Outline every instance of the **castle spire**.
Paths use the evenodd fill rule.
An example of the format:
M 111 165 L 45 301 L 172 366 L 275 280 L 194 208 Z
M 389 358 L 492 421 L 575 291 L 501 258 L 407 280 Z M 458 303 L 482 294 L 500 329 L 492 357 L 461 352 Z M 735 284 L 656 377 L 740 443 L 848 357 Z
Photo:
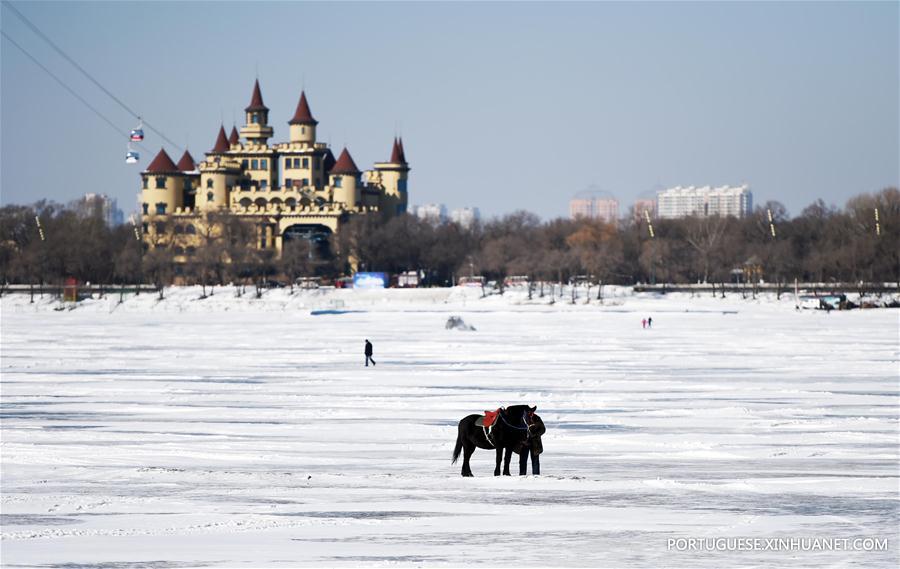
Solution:
M 249 106 L 245 108 L 245 112 L 260 111 L 264 110 L 267 111 L 270 110 L 264 105 L 262 97 L 258 79 L 256 79 L 254 86 L 250 104 Z
M 237 130 L 235 126 L 233 126 L 232 130 L 229 136 L 228 141 L 230 145 L 234 145 L 239 144 L 239 135 Z
M 220 124 L 220 128 L 215 145 L 209 153 L 222 153 L 227 152 L 230 148 L 229 143 L 224 130 L 224 126 Z
M 348 150 L 345 147 L 330 172 L 331 175 L 358 175 L 360 172 Z
M 400 159 L 400 163 L 406 164 L 407 162 L 405 155 L 405 151 L 403 145 L 402 137 L 399 137 L 398 140 Z
M 183 155 L 177 164 L 177 169 L 181 171 L 192 171 L 196 169 L 196 163 L 189 151 L 185 150 Z
M 154 159 L 148 166 L 145 172 L 150 173 L 156 173 L 160 174 L 165 173 L 174 173 L 179 172 L 180 168 L 177 167 L 165 150 L 162 147 L 160 151 Z
M 402 157 L 402 153 L 396 136 L 393 141 L 393 145 L 391 154 L 390 163 L 397 164 L 403 163 Z
M 306 124 L 317 125 L 318 121 L 313 118 L 305 95 L 305 91 L 301 91 L 301 96 L 295 111 L 294 115 L 288 124 L 292 125 L 297 124 Z

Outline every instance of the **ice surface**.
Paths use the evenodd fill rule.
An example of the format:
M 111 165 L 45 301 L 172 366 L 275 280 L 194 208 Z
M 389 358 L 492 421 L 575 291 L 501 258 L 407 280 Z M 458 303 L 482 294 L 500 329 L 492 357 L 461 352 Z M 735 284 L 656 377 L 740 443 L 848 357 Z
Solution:
M 48 298 L 29 305 L 27 296 L 5 296 L 2 302 L 2 561 L 3 567 L 360 566 L 575 566 L 579 567 L 894 566 L 898 560 L 898 310 L 819 313 L 794 310 L 792 300 L 633 295 L 609 289 L 605 306 L 526 300 L 522 292 L 480 299 L 480 290 L 346 291 L 270 291 L 262 299 L 234 298 L 234 288 L 218 288 L 213 297 L 199 300 L 199 289 L 170 290 L 163 302 L 154 295 L 90 300 L 69 312 Z M 458 420 L 467 414 L 518 403 L 535 404 L 546 425 L 541 477 L 492 477 L 494 454 L 478 449 L 473 458 L 474 479 L 463 479 L 450 460 Z M 667 550 L 667 537 L 888 537 L 888 552 L 680 552 Z M 478 330 L 465 334 L 444 328 L 449 315 L 459 315 Z M 363 338 L 372 340 L 378 366 L 364 368 Z M 641 318 L 653 316 L 653 329 L 642 330 Z

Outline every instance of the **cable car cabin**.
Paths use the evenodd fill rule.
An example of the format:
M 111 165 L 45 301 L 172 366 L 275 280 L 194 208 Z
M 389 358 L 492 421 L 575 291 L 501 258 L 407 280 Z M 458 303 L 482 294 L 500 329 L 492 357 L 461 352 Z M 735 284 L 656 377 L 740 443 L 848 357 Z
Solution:
M 134 129 L 130 131 L 130 141 L 143 141 L 144 137 L 143 129 L 139 128 L 138 129 Z
M 126 153 L 125 162 L 128 164 L 133 164 L 139 162 L 139 153 L 134 151 L 129 151 Z

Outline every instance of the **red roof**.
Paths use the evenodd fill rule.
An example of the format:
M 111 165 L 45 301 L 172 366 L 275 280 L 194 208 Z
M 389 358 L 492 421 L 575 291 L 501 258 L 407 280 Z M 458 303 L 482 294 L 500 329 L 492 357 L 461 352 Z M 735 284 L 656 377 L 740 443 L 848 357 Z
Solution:
M 390 163 L 402 163 L 401 152 L 397 137 L 394 137 L 393 145 L 391 154 Z
M 177 165 L 177 169 L 181 171 L 192 171 L 196 169 L 196 163 L 190 153 L 186 150 Z
M 305 92 L 301 92 L 301 96 L 294 115 L 288 124 L 308 124 L 315 125 L 319 123 L 312 116 L 307 100 L 305 96 Z
M 213 153 L 222 153 L 227 152 L 230 148 L 230 146 L 224 130 L 224 126 L 220 126 L 220 128 L 215 145 L 210 152 Z
M 244 109 L 247 112 L 265 110 L 267 111 L 268 109 L 264 104 L 262 98 L 258 80 L 258 78 L 255 82 L 250 105 Z
M 176 173 L 180 170 L 172 160 L 165 150 L 161 149 L 160 151 L 151 163 L 147 167 L 146 172 L 151 173 Z
M 341 175 L 346 174 L 355 175 L 360 173 L 349 152 L 345 147 L 340 156 L 332 169 L 331 169 L 330 174 L 335 175 Z
M 231 145 L 239 144 L 239 135 L 237 129 L 233 126 L 232 130 L 229 136 L 228 141 Z
M 401 136 L 398 140 L 400 156 L 400 163 L 406 164 L 407 162 L 405 155 L 405 151 L 403 145 L 402 137 Z

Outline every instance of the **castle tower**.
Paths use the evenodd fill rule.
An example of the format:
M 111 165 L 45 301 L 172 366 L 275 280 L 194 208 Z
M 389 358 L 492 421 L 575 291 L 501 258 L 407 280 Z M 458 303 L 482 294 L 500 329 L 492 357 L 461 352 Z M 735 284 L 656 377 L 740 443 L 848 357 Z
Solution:
M 214 146 L 208 154 L 223 154 L 229 151 L 230 145 L 225 133 L 223 125 L 220 125 L 220 129 L 217 135 L 217 138 Z
M 183 174 L 163 148 L 155 158 L 141 174 L 143 184 L 141 193 L 142 211 L 143 216 L 160 216 L 172 214 L 176 208 L 183 207 Z
M 240 144 L 239 133 L 234 125 L 228 138 L 228 143 L 232 146 Z
M 374 168 L 379 173 L 384 193 L 384 203 L 380 209 L 387 215 L 394 215 L 406 212 L 408 203 L 407 188 L 408 173 L 410 169 L 406 161 L 405 154 L 402 143 L 402 139 L 394 138 L 390 161 L 383 163 L 375 163 Z
M 290 141 L 293 143 L 298 142 L 306 146 L 314 146 L 316 139 L 316 126 L 319 122 L 313 118 L 304 92 L 301 92 L 301 96 L 296 109 L 294 116 L 288 123 L 290 126 Z
M 269 110 L 264 104 L 262 98 L 258 80 L 256 80 L 249 106 L 245 108 L 246 124 L 241 128 L 240 135 L 251 144 L 267 145 L 267 139 L 273 136 L 273 128 L 268 125 L 268 114 Z
M 359 178 L 361 173 L 352 158 L 348 150 L 344 148 L 336 163 L 329 173 L 330 177 L 330 185 L 334 188 L 333 201 L 345 204 L 347 209 L 352 209 L 356 208 L 361 199 L 361 195 Z

